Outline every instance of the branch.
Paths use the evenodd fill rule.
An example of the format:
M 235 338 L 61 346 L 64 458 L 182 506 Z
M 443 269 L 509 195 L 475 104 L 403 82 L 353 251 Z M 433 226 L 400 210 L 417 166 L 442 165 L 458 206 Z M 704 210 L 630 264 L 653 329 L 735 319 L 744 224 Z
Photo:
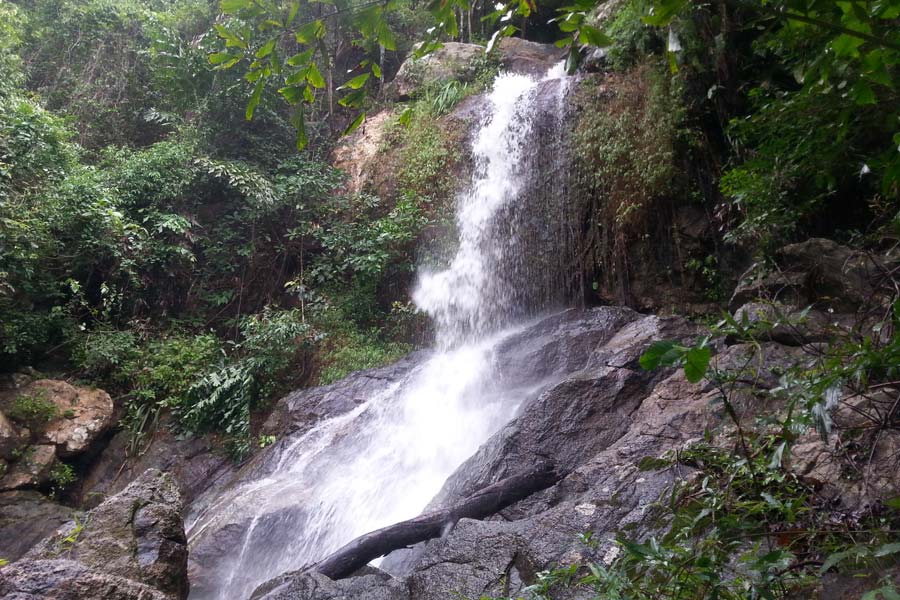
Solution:
M 347 577 L 374 559 L 399 549 L 440 536 L 461 518 L 482 519 L 558 482 L 565 475 L 554 465 L 548 462 L 525 472 L 509 477 L 483 488 L 452 507 L 427 513 L 413 519 L 401 522 L 366 534 L 352 541 L 314 566 L 315 570 L 332 579 L 339 579 Z

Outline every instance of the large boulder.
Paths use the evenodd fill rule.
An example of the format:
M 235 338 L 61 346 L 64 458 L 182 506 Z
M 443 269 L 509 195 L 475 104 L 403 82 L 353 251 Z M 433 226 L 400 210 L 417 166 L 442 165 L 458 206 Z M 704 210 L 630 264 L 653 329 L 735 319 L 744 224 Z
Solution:
M 743 274 L 730 301 L 731 310 L 735 310 L 744 304 L 761 298 L 799 307 L 813 305 L 817 308 L 847 313 L 855 313 L 861 305 L 878 301 L 882 292 L 874 283 L 878 275 L 897 263 L 897 256 L 876 256 L 841 245 L 831 240 L 822 238 L 812 238 L 803 242 L 786 246 L 778 251 L 774 268 L 755 264 Z
M 427 356 L 427 352 L 415 352 L 392 364 L 382 367 L 355 372 L 333 384 L 314 388 L 297 390 L 280 399 L 263 426 L 263 433 L 280 436 L 289 434 L 295 435 L 304 433 L 321 420 L 339 415 L 351 411 L 369 398 L 401 380 L 418 364 Z
M 114 405 L 109 395 L 103 390 L 75 386 L 60 380 L 42 379 L 28 382 L 18 380 L 12 385 L 5 385 L 0 391 L 0 452 L 0 491 L 28 487 L 45 487 L 50 484 L 58 459 L 68 459 L 85 454 L 94 449 L 113 422 Z
M 0 600 L 168 600 L 168 596 L 149 586 L 124 578 L 94 570 L 76 561 L 55 559 L 47 560 L 21 561 L 5 567 L 0 572 Z
M 421 58 L 410 57 L 401 66 L 391 85 L 394 95 L 401 100 L 409 99 L 428 86 L 438 86 L 453 80 L 467 82 L 473 79 L 476 74 L 477 59 L 485 54 L 485 47 L 479 45 L 453 42 L 445 42 L 441 48 Z M 497 44 L 497 51 L 502 69 L 510 72 L 540 77 L 563 58 L 562 51 L 552 44 L 542 44 L 518 38 L 504 38 Z
M 52 419 L 43 429 L 39 442 L 56 446 L 58 456 L 63 458 L 81 454 L 88 450 L 93 442 L 112 425 L 114 408 L 113 402 L 109 394 L 102 390 L 93 388 L 76 387 L 64 381 L 44 379 L 36 381 L 26 388 L 25 393 L 37 397 L 44 397 L 56 406 L 56 418 Z
M 24 432 L 18 428 L 0 411 L 0 459 L 6 461 L 15 459 L 22 447 L 26 444 L 28 439 L 27 432 Z
M 57 463 L 55 446 L 44 444 L 28 446 L 21 451 L 16 461 L 8 465 L 5 475 L 0 480 L 0 491 L 47 486 L 50 481 L 51 475 L 54 467 Z
M 423 88 L 434 85 L 441 85 L 452 80 L 465 80 L 475 73 L 472 68 L 473 61 L 479 56 L 484 54 L 485 48 L 478 45 L 453 42 L 445 42 L 441 48 L 421 58 L 410 57 L 402 64 L 391 85 L 394 93 L 401 100 L 409 99 Z
M 366 600 L 408 600 L 409 594 L 406 587 L 403 583 L 376 569 L 369 568 L 359 576 L 344 580 L 334 581 L 318 573 L 310 572 L 288 573 L 261 586 L 251 595 L 251 600 L 337 600 L 345 598 L 366 598 Z
M 37 562 L 60 559 L 77 563 L 94 573 L 133 581 L 156 590 L 159 594 L 147 597 L 186 598 L 188 593 L 187 567 L 187 544 L 181 515 L 182 503 L 178 489 L 172 477 L 155 470 L 149 470 L 123 490 L 80 518 L 68 523 L 30 550 L 17 564 L 22 578 L 35 571 L 46 572 L 45 568 L 27 564 Z M 82 571 L 59 565 L 66 578 L 84 576 Z M 70 596 L 74 598 L 97 598 L 105 596 Z M 121 596 L 138 598 L 143 596 Z
M 513 37 L 501 39 L 498 45 L 502 67 L 509 72 L 524 74 L 534 77 L 541 77 L 552 67 L 564 58 L 564 51 L 551 44 L 543 44 Z
M 18 490 L 9 492 L 0 493 L 0 558 L 12 561 L 16 560 L 26 553 L 30 548 L 52 533 L 59 527 L 72 519 L 73 510 L 50 500 L 35 490 Z
M 82 506 L 92 508 L 108 497 L 119 492 L 148 469 L 154 469 L 171 474 L 178 486 L 184 503 L 188 504 L 206 490 L 228 480 L 234 469 L 234 463 L 213 445 L 208 438 L 177 436 L 170 428 L 168 419 L 164 419 L 141 452 L 133 456 L 128 452 L 129 432 L 123 430 L 115 434 L 82 477 L 78 496 Z

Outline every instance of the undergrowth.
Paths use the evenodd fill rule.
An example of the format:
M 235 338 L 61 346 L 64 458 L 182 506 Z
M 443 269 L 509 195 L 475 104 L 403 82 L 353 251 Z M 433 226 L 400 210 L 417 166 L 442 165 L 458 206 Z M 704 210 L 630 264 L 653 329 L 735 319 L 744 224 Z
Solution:
M 726 418 L 724 426 L 685 447 L 640 461 L 641 470 L 671 469 L 684 475 L 648 510 L 656 529 L 638 539 L 621 531 L 598 559 L 541 571 L 520 597 L 543 600 L 568 597 L 575 590 L 596 600 L 720 599 L 724 600 L 783 599 L 809 596 L 826 574 L 832 572 L 868 585 L 863 600 L 896 600 L 900 595 L 892 577 L 900 563 L 900 497 L 887 497 L 856 507 L 839 508 L 832 497 L 795 469 L 794 447 L 821 438 L 822 448 L 837 448 L 830 456 L 841 463 L 844 485 L 866 480 L 880 437 L 900 430 L 900 301 L 895 297 L 889 311 L 863 329 L 831 329 L 832 341 L 828 346 L 804 345 L 805 356 L 781 370 L 766 366 L 767 335 L 777 327 L 802 328 L 807 314 L 785 315 L 775 310 L 772 318 L 737 319 L 727 316 L 712 328 L 711 334 L 690 347 L 667 341 L 655 342 L 641 358 L 642 367 L 682 366 L 687 380 L 711 386 Z M 713 345 L 726 338 L 743 349 L 720 362 L 712 356 Z M 596 557 L 599 543 L 590 532 L 583 537 Z M 890 471 L 890 457 L 878 467 Z M 772 373 L 777 376 L 777 384 L 765 383 Z M 757 407 L 748 413 L 747 401 Z

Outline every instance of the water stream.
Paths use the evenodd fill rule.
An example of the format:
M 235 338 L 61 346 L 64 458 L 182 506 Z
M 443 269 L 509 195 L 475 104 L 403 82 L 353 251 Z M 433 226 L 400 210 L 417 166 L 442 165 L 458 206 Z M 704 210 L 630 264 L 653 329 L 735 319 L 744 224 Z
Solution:
M 560 65 L 540 80 L 521 75 L 500 74 L 487 98 L 487 117 L 473 139 L 474 170 L 471 185 L 457 198 L 458 251 L 446 270 L 422 273 L 413 300 L 434 319 L 437 335 L 436 349 L 401 378 L 347 412 L 321 422 L 305 433 L 280 440 L 271 450 L 272 459 L 264 475 L 237 484 L 188 518 L 188 533 L 192 549 L 222 539 L 239 540 L 216 565 L 204 585 L 192 591 L 192 599 L 246 599 L 258 585 L 277 575 L 313 563 L 363 533 L 418 515 L 439 490 L 448 476 L 500 427 L 514 416 L 521 399 L 529 394 L 527 381 L 517 385 L 496 376 L 495 352 L 499 344 L 518 331 L 515 323 L 523 320 L 522 297 L 502 271 L 530 258 L 523 256 L 515 236 L 499 235 L 498 217 L 508 218 L 508 210 L 521 196 L 526 152 L 541 151 L 528 144 L 535 120 L 533 106 L 539 86 L 551 86 L 561 106 L 567 84 Z

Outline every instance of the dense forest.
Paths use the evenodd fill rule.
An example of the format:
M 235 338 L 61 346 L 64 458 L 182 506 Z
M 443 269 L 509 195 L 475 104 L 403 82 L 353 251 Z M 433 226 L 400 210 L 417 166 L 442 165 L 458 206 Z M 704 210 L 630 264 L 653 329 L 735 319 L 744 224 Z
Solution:
M 392 363 L 434 341 L 433 327 L 411 297 L 418 266 L 445 264 L 452 250 L 454 196 L 468 179 L 466 133 L 451 113 L 468 99 L 486 92 L 503 69 L 505 37 L 548 44 L 573 78 L 565 172 L 548 185 L 567 189 L 566 216 L 573 240 L 560 275 L 570 304 L 583 308 L 614 305 L 688 318 L 706 333 L 676 342 L 656 339 L 639 361 L 646 370 L 677 366 L 691 383 L 705 379 L 723 393 L 725 413 L 738 432 L 733 453 L 710 445 L 678 457 L 704 476 L 672 492 L 672 511 L 659 537 L 621 540 L 621 556 L 611 564 L 563 564 L 540 572 L 522 597 L 568 598 L 569 588 L 591 589 L 597 598 L 790 598 L 835 571 L 883 570 L 860 598 L 900 599 L 894 558 L 900 555 L 900 496 L 868 504 L 839 523 L 824 519 L 822 498 L 787 468 L 791 447 L 809 427 L 830 434 L 835 396 L 885 393 L 844 452 L 860 465 L 873 458 L 880 434 L 900 430 L 897 384 L 900 367 L 900 0 L 588 0 L 560 1 L 408 0 L 0 0 L 0 370 L 9 380 L 34 374 L 107 390 L 114 402 L 116 429 L 127 436 L 124 460 L 142 456 L 158 430 L 205 439 L 237 466 L 277 440 L 261 423 L 285 392 L 335 383 L 351 373 Z M 790 315 L 771 304 L 762 320 L 741 319 L 734 301 L 751 272 L 772 281 L 789 245 L 824 237 L 878 270 L 878 281 L 847 301 L 822 304 L 826 322 L 835 311 L 860 317 L 815 342 L 813 358 L 784 369 L 761 396 L 782 398 L 782 408 L 749 426 L 728 398 L 748 376 L 716 367 L 717 339 L 759 346 L 810 318 L 806 305 Z M 49 477 L 33 486 L 63 502 L 79 504 L 77 481 L 94 458 L 60 456 Z M 61 415 L 41 394 L 21 394 L 0 407 L 17 426 L 36 432 Z M 382 131 L 376 170 L 362 186 L 335 156 L 377 128 Z M 445 51 L 454 42 L 484 47 L 449 77 L 429 78 L 413 64 Z M 2 448 L 0 479 L 24 450 Z M 758 531 L 776 532 L 780 543 L 761 551 Z

